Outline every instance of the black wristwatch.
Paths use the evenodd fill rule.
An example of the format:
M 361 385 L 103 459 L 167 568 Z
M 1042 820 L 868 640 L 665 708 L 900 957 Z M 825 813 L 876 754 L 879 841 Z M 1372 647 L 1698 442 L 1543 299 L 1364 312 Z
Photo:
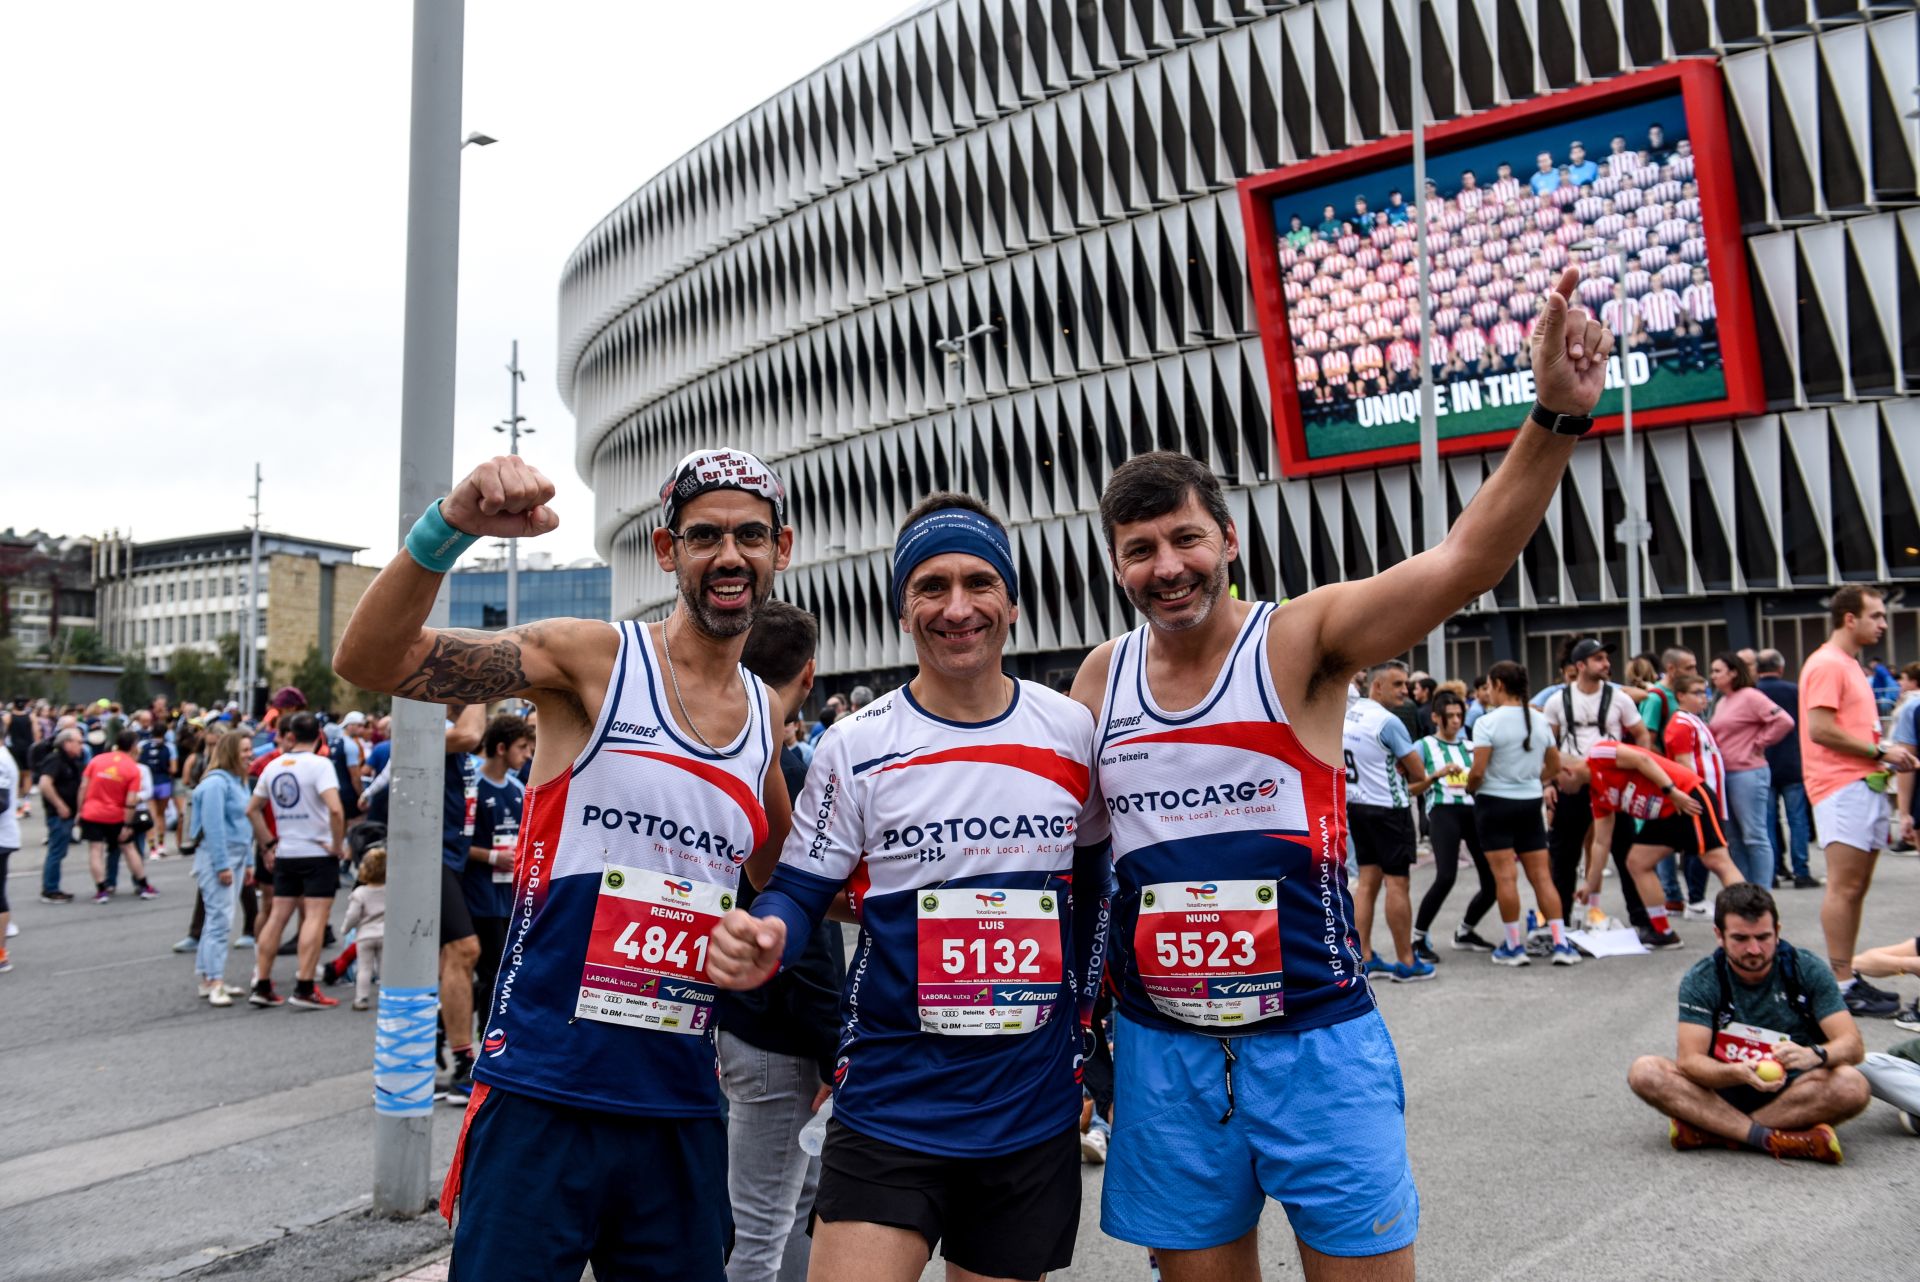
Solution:
M 1537 400 L 1529 416 L 1531 421 L 1555 434 L 1572 437 L 1582 437 L 1592 428 L 1594 420 L 1590 415 L 1578 415 L 1553 412 Z
M 1827 1047 L 1823 1044 L 1815 1044 L 1809 1048 L 1817 1055 L 1823 1066 L 1827 1065 L 1829 1061 L 1829 1055 Z

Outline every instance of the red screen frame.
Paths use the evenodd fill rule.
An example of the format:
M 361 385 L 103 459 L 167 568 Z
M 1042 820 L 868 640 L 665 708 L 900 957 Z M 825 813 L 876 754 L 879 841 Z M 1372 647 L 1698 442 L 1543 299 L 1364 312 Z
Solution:
M 1452 149 L 1680 90 L 1694 150 L 1703 227 L 1712 271 L 1726 394 L 1722 398 L 1635 412 L 1636 428 L 1667 426 L 1758 414 L 1765 408 L 1764 386 L 1752 316 L 1745 240 L 1741 232 L 1727 133 L 1728 127 L 1719 63 L 1705 59 L 1690 59 L 1434 125 L 1427 130 L 1428 148 Z M 1310 458 L 1298 401 L 1273 212 L 1274 199 L 1290 191 L 1410 161 L 1413 143 L 1410 132 L 1249 177 L 1239 184 L 1249 260 L 1249 275 L 1268 373 L 1280 470 L 1292 478 L 1417 460 L 1418 444 L 1393 445 L 1318 458 Z M 1438 451 L 1444 457 L 1505 447 L 1521 424 L 1513 428 L 1439 440 Z M 1596 419 L 1593 434 L 1620 431 L 1622 418 L 1617 413 Z

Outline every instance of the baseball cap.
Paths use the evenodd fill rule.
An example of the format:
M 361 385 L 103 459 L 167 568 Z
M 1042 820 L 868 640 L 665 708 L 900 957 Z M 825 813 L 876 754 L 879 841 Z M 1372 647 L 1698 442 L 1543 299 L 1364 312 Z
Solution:
M 1569 655 L 1569 662 L 1576 663 L 1583 662 L 1597 654 L 1611 653 L 1614 648 L 1611 644 L 1604 644 L 1593 638 L 1585 638 L 1575 644 Z
M 775 527 L 785 526 L 785 488 L 775 473 L 753 454 L 735 449 L 693 451 L 682 458 L 660 490 L 664 525 L 675 527 L 681 509 L 696 496 L 721 489 L 734 489 L 767 499 L 773 507 Z
M 298 687 L 286 686 L 276 691 L 270 701 L 270 706 L 281 709 L 306 707 L 307 701 L 304 694 Z

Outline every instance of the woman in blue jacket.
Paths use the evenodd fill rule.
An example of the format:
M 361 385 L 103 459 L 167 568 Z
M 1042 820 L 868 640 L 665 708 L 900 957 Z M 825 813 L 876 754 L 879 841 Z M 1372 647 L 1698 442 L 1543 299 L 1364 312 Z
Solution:
M 192 837 L 198 842 L 194 868 L 205 908 L 205 921 L 200 934 L 196 960 L 199 994 L 213 1006 L 231 1006 L 233 996 L 249 991 L 243 986 L 227 986 L 223 973 L 229 954 L 229 936 L 241 883 L 251 870 L 252 833 L 247 814 L 249 791 L 246 778 L 253 747 L 244 733 L 227 732 L 208 748 L 210 766 L 192 794 Z

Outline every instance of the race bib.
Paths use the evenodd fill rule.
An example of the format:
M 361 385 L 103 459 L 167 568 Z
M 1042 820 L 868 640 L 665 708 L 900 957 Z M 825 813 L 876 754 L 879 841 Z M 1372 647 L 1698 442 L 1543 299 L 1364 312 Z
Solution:
M 1275 881 L 1160 882 L 1144 887 L 1134 937 L 1137 970 L 1147 994 L 1159 1013 L 1186 1024 L 1208 1027 L 1246 1024 L 1283 1014 L 1283 979 Z
M 1059 895 L 1050 890 L 967 887 L 923 891 L 918 902 L 918 999 L 920 1023 L 924 1033 L 970 1036 L 1025 1035 L 1047 1024 L 1059 999 L 1064 978 Z
M 507 866 L 503 869 L 496 864 L 492 869 L 491 881 L 496 884 L 511 884 L 514 880 L 513 857 L 517 840 L 517 833 L 504 833 L 494 832 L 492 839 L 492 851 L 497 856 L 503 853 L 507 855 Z
M 1735 1022 L 1715 1033 L 1712 1050 L 1713 1058 L 1730 1063 L 1750 1063 L 1773 1058 L 1778 1044 L 1791 1039 L 1784 1033 Z
M 710 932 L 735 902 L 732 892 L 717 884 L 695 882 L 654 871 L 611 865 L 603 871 L 575 1016 L 669 1033 L 705 1034 L 712 1023 L 715 988 L 706 978 L 706 956 Z

